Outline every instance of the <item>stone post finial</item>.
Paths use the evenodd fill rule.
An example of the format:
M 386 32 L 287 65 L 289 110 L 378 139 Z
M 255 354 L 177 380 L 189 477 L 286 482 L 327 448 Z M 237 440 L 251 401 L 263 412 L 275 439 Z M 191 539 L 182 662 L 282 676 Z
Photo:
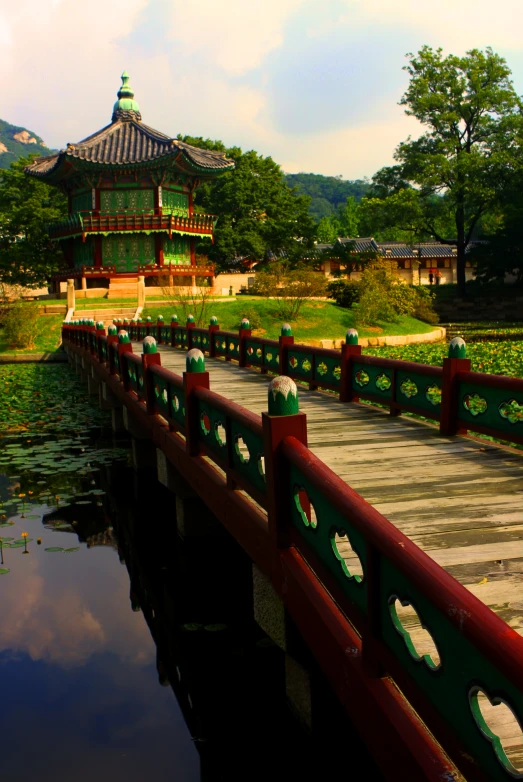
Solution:
M 449 346 L 448 357 L 453 358 L 466 359 L 466 344 L 464 340 L 460 337 L 455 337 L 450 341 Z
M 244 317 L 245 318 L 242 318 L 240 325 L 240 330 L 246 330 L 251 328 L 250 325 L 250 323 L 248 319 Z
M 178 316 L 175 314 L 174 313 L 171 317 L 171 323 L 178 323 Z
M 147 323 L 151 323 L 152 321 L 152 320 L 151 316 L 147 316 L 146 321 Z
M 124 330 L 121 330 L 118 334 L 118 343 L 121 344 L 125 344 L 130 343 L 130 338 L 128 332 Z
M 99 330 L 103 330 L 104 328 L 104 322 L 100 321 L 99 320 L 96 324 L 96 329 Z
M 351 328 L 347 331 L 346 336 L 346 344 L 349 345 L 357 345 L 358 343 L 358 333 L 356 329 Z
M 292 330 L 290 324 L 286 323 L 283 323 L 281 329 L 281 336 L 292 336 Z
M 190 350 L 187 354 L 186 359 L 186 372 L 197 373 L 205 372 L 205 361 L 203 353 L 198 349 L 195 348 Z
M 108 334 L 109 336 L 113 336 L 117 335 L 117 327 L 113 324 L 111 324 L 108 328 Z
M 286 376 L 277 376 L 270 383 L 268 389 L 268 415 L 275 416 L 294 415 L 299 412 L 299 405 L 296 384 L 292 379 Z
M 144 354 L 150 354 L 157 353 L 157 343 L 153 336 L 148 336 L 143 339 L 142 345 L 142 349 Z
M 191 314 L 189 314 L 187 318 L 187 323 L 194 323 L 194 316 Z
M 159 314 L 157 317 L 157 321 L 159 322 L 163 322 L 164 320 L 164 319 L 163 315 Z
M 218 325 L 218 318 L 215 316 L 211 316 L 210 320 L 210 324 L 211 326 L 215 326 Z

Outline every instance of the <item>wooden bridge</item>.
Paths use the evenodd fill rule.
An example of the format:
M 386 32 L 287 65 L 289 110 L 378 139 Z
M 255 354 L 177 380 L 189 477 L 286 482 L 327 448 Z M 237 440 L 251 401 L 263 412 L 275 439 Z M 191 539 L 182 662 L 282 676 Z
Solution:
M 144 432 L 247 552 L 289 614 L 388 778 L 455 780 L 523 779 L 523 573 L 522 456 L 519 451 L 465 435 L 467 428 L 514 443 L 523 443 L 523 380 L 472 373 L 462 340 L 454 341 L 442 368 L 364 356 L 353 333 L 341 352 L 296 345 L 287 327 L 278 341 L 255 339 L 245 321 L 238 333 L 222 332 L 215 321 L 206 329 L 157 322 L 127 325 L 131 339 L 143 341 L 143 355 L 137 355 L 127 333 L 114 327 L 108 335 L 92 323 L 64 324 L 63 344 L 94 386 L 102 383 L 104 398 L 124 406 L 134 425 Z M 268 399 L 269 372 L 299 381 L 297 398 L 287 379 L 274 381 Z M 403 411 L 415 413 L 440 425 L 399 417 Z M 356 402 L 362 398 L 387 406 L 389 410 Z

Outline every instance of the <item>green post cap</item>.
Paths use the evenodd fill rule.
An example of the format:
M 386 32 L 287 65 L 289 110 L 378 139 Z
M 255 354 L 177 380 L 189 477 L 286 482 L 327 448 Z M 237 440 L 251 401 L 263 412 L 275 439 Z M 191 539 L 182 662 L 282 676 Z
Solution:
M 130 343 L 130 338 L 126 330 L 121 330 L 118 334 L 118 340 L 119 344 L 125 344 Z
M 157 316 L 157 321 L 159 322 L 163 322 L 164 320 L 164 318 L 161 314 Z
M 194 316 L 191 314 L 189 314 L 187 318 L 187 323 L 193 323 L 194 321 Z
M 358 345 L 358 333 L 356 329 L 351 329 L 347 330 L 346 337 L 346 344 L 349 345 Z
M 171 322 L 173 323 L 177 323 L 178 321 L 178 316 L 175 314 L 174 313 L 171 317 Z
M 281 329 L 281 336 L 292 336 L 292 330 L 290 324 L 286 323 L 283 323 Z
M 197 373 L 205 372 L 205 361 L 203 353 L 198 349 L 195 348 L 190 350 L 187 354 L 186 359 L 186 372 Z
M 111 324 L 108 328 L 108 335 L 113 336 L 117 334 L 117 327 L 113 324 Z
M 299 412 L 299 405 L 296 384 L 292 379 L 286 376 L 278 376 L 273 379 L 269 385 L 268 390 L 268 414 L 272 416 L 294 415 Z
M 466 344 L 464 340 L 460 337 L 455 337 L 450 341 L 449 345 L 448 358 L 458 358 L 462 359 L 466 358 Z
M 132 318 L 131 321 L 132 324 L 136 324 L 138 322 L 136 318 Z
M 129 322 L 127 318 L 124 318 L 123 321 L 123 325 L 128 325 Z
M 140 316 L 137 320 L 138 323 L 142 323 L 143 322 L 141 317 Z
M 210 324 L 211 326 L 215 326 L 218 325 L 218 320 L 217 316 L 211 316 L 210 320 Z
M 246 318 L 242 318 L 242 320 L 240 324 L 240 330 L 245 330 L 250 329 L 250 323 L 248 319 Z
M 96 329 L 99 330 L 103 330 L 104 328 L 104 322 L 100 321 L 99 320 L 96 324 Z
M 112 322 L 115 326 L 116 325 L 118 321 L 117 321 L 116 317 L 115 319 L 114 317 Z
M 157 344 L 155 339 L 151 336 L 147 336 L 143 341 L 142 345 L 144 354 L 150 354 L 157 353 Z
M 147 316 L 146 321 L 147 323 L 151 323 L 152 321 L 152 320 L 151 316 Z

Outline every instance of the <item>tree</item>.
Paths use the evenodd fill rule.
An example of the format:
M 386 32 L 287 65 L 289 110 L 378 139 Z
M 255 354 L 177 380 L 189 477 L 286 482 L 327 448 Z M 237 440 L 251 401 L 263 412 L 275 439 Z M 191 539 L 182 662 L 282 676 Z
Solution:
M 288 187 L 281 169 L 270 157 L 264 157 L 253 151 L 243 152 L 238 146 L 226 150 L 222 143 L 186 136 L 180 139 L 195 146 L 222 151 L 235 161 L 235 169 L 222 174 L 213 181 L 201 183 L 195 194 L 195 205 L 208 213 L 219 215 L 215 231 L 214 245 L 202 244 L 199 251 L 206 253 L 220 268 L 227 269 L 235 258 L 242 257 L 259 260 L 297 253 L 298 249 L 313 248 L 316 226 L 308 213 L 309 198 Z
M 409 138 L 397 147 L 394 155 L 399 164 L 381 173 L 376 184 L 380 186 L 387 185 L 386 199 L 396 195 L 386 207 L 395 226 L 405 228 L 405 215 L 410 215 L 408 230 L 415 234 L 425 233 L 442 243 L 457 246 L 458 285 L 461 294 L 466 296 L 465 277 L 465 252 L 482 218 L 498 204 L 505 176 L 520 161 L 523 124 L 521 102 L 514 89 L 505 60 L 488 48 L 484 51 L 470 50 L 463 58 L 453 55 L 443 56 L 442 50 L 424 46 L 416 56 L 409 54 L 409 65 L 404 68 L 410 75 L 410 85 L 400 101 L 407 114 L 419 120 L 428 129 L 417 140 Z M 401 195 L 409 186 L 414 192 Z
M 323 275 L 306 267 L 299 269 L 290 269 L 287 263 L 277 262 L 257 274 L 254 286 L 252 288 L 253 293 L 275 300 L 276 314 L 285 320 L 293 321 L 297 318 L 304 302 L 315 297 L 325 296 L 327 281 Z
M 67 217 L 67 199 L 59 190 L 24 174 L 24 168 L 38 156 L 30 155 L 13 163 L 9 169 L 0 170 L 0 275 L 2 283 L 34 287 L 47 282 L 51 274 L 63 265 L 63 255 L 59 244 L 51 241 L 46 230 L 46 225 Z

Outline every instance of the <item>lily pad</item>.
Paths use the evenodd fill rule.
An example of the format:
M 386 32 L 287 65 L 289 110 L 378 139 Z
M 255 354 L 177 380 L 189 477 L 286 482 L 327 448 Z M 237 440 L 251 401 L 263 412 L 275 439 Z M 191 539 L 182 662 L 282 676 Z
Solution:
M 68 548 L 63 550 L 63 553 L 72 553 L 80 550 L 80 547 L 71 547 L 73 548 Z
M 49 552 L 62 552 L 64 551 L 63 547 L 48 547 L 44 549 L 44 551 Z
M 0 575 L 4 575 L 9 573 L 10 571 L 10 569 L 8 568 L 0 568 Z

